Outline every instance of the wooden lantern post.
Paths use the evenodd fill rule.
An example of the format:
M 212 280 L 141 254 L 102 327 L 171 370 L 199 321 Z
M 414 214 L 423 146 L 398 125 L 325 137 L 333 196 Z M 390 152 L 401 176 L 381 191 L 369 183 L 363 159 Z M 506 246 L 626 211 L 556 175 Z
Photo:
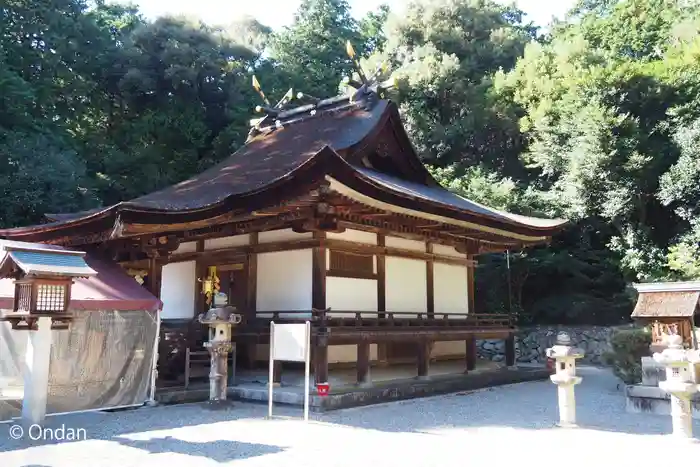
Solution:
M 0 321 L 10 322 L 14 331 L 26 331 L 28 335 L 25 357 L 26 369 L 24 373 L 24 394 L 22 410 L 22 421 L 29 425 L 38 424 L 44 419 L 46 412 L 52 336 L 51 331 L 68 329 L 73 318 L 70 308 L 71 289 L 74 277 L 91 277 L 97 273 L 84 262 L 84 252 L 70 251 L 38 245 L 15 242 L 9 245 L 3 245 L 0 251 L 0 278 L 13 277 L 15 288 L 13 307 L 11 311 L 0 314 Z

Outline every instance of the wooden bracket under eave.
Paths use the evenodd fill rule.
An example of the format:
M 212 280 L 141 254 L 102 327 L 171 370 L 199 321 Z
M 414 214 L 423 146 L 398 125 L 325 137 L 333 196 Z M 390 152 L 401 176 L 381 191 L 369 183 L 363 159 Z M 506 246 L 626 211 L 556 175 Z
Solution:
M 338 220 L 335 216 L 325 216 L 306 220 L 292 224 L 292 230 L 296 233 L 304 233 L 320 231 L 320 232 L 343 233 L 346 229 Z

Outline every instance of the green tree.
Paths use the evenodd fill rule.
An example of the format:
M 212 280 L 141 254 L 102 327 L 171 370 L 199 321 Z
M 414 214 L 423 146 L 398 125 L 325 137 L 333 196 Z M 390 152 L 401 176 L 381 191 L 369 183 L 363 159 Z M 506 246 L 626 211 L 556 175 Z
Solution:
M 356 20 L 351 16 L 348 2 L 344 0 L 303 0 L 295 16 L 293 24 L 273 36 L 270 46 L 270 54 L 287 80 L 289 87 L 323 98 L 336 95 L 342 78 L 352 72 L 352 64 L 346 53 L 346 42 L 350 41 L 359 53 L 364 49 L 364 41 Z
M 398 97 L 401 103 L 403 116 L 416 147 L 426 162 L 443 167 L 454 165 L 459 168 L 482 165 L 505 175 L 522 178 L 525 174 L 518 157 L 522 145 L 514 107 L 493 93 L 492 75 L 499 69 L 511 69 L 527 44 L 535 37 L 535 27 L 522 24 L 522 12 L 512 7 L 503 6 L 487 0 L 441 0 L 413 2 L 409 5 L 404 16 L 391 16 L 385 28 L 387 38 L 383 53 L 371 61 L 389 60 L 400 85 Z

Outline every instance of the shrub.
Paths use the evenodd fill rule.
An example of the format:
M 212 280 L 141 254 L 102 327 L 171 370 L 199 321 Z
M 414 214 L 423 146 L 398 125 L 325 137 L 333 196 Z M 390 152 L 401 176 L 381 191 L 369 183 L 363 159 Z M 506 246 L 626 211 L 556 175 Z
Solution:
M 611 338 L 611 351 L 604 354 L 604 359 L 605 363 L 611 366 L 614 374 L 626 384 L 636 384 L 641 382 L 642 376 L 641 358 L 650 355 L 651 334 L 646 328 L 639 328 L 638 329 L 620 330 L 614 333 Z

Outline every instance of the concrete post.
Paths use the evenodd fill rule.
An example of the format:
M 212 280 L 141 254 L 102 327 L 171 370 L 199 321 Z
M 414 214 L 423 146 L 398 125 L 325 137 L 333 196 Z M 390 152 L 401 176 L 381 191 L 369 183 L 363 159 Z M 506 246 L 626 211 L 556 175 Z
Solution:
M 37 322 L 37 330 L 27 332 L 28 336 L 25 357 L 26 369 L 24 373 L 24 395 L 22 409 L 22 422 L 28 425 L 39 424 L 45 419 L 47 404 L 51 346 L 52 340 L 51 327 L 52 321 L 50 317 L 38 317 Z
M 571 346 L 571 340 L 568 334 L 563 332 L 558 334 L 556 345 L 546 351 L 547 357 L 555 359 L 556 363 L 556 370 L 555 374 L 550 376 L 551 381 L 558 386 L 558 403 L 560 419 L 559 426 L 564 427 L 572 427 L 576 426 L 576 414 L 574 386 L 581 382 L 582 378 L 576 375 L 575 360 L 583 357 L 583 350 Z
M 672 335 L 667 337 L 668 347 L 662 352 L 653 354 L 654 360 L 666 367 L 666 380 L 659 383 L 659 387 L 671 395 L 671 409 L 673 436 L 682 440 L 693 440 L 692 426 L 691 397 L 698 389 L 698 385 L 692 382 L 694 377 L 691 371 L 691 362 L 693 355 L 684 349 L 681 336 Z

